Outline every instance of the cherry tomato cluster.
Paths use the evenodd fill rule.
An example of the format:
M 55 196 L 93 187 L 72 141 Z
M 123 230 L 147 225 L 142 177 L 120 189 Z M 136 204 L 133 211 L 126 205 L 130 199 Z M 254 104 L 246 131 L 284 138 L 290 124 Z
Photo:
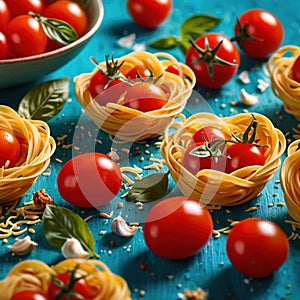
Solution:
M 12 296 L 11 300 L 52 300 L 56 299 L 65 300 L 67 299 L 72 300 L 77 300 L 82 299 L 91 300 L 95 298 L 99 293 L 99 288 L 91 285 L 89 283 L 85 278 L 77 278 L 75 275 L 75 270 L 70 270 L 66 273 L 60 273 L 54 276 L 50 282 L 47 293 L 30 290 L 26 290 L 19 292 Z
M 88 18 L 84 8 L 74 1 L 66 0 L 62 0 L 48 3 L 46 0 L 0 0 L 0 59 L 5 59 L 25 57 L 41 54 L 58 48 L 77 39 L 86 33 L 88 26 Z M 60 28 L 63 24 L 65 32 L 67 28 L 70 33 L 67 41 L 57 38 Z
M 181 196 L 164 199 L 153 207 L 146 216 L 143 231 L 146 244 L 153 253 L 161 257 L 174 260 L 187 258 L 193 255 L 207 244 L 213 233 L 213 223 L 210 213 L 207 208 L 194 199 L 186 197 Z M 275 223 L 268 220 L 257 218 L 251 218 L 240 221 L 229 233 L 226 244 L 226 252 L 232 264 L 238 271 L 247 276 L 258 278 L 270 276 L 274 272 L 286 261 L 289 250 L 289 245 L 287 237 L 281 228 Z
M 219 89 L 232 78 L 239 68 L 240 62 L 240 54 L 234 43 L 236 41 L 240 49 L 248 56 L 254 59 L 264 59 L 279 47 L 283 39 L 283 27 L 279 19 L 270 12 L 260 9 L 252 9 L 243 13 L 237 20 L 234 26 L 234 37 L 230 39 L 222 34 L 218 33 L 207 33 L 199 37 L 195 40 L 190 40 L 191 46 L 185 56 L 185 62 L 194 71 L 198 85 L 205 88 L 212 89 Z
M 120 68 L 124 62 L 118 63 L 118 60 L 113 59 L 109 61 L 106 55 L 106 69 L 102 70 L 96 63 L 98 71 L 94 73 L 90 79 L 88 89 L 91 95 L 100 105 L 105 106 L 108 102 L 116 103 L 141 112 L 147 112 L 161 109 L 168 101 L 170 91 L 169 91 L 167 86 L 157 84 L 156 82 L 157 78 L 153 78 L 151 70 L 144 65 L 138 65 L 129 70 L 125 74 L 121 73 Z M 165 72 L 170 72 L 176 75 L 179 75 L 178 68 L 171 65 L 166 68 Z
M 268 146 L 255 144 L 255 138 L 257 127 L 257 121 L 253 116 L 253 120 L 243 135 L 239 134 L 233 134 L 233 139 L 226 139 L 222 130 L 222 129 L 216 126 L 205 126 L 199 129 L 194 135 L 190 145 L 185 152 L 183 156 L 182 163 L 183 167 L 187 169 L 191 174 L 196 175 L 200 170 L 207 169 L 211 169 L 227 173 L 231 173 L 244 167 L 255 165 L 264 165 L 266 160 L 265 153 Z

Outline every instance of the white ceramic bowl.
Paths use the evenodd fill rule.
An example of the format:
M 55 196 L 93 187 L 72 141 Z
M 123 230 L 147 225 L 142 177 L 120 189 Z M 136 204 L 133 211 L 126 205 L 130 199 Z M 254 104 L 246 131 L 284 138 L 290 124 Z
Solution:
M 87 33 L 76 41 L 68 45 L 56 50 L 38 55 L 28 57 L 12 59 L 0 60 L 0 89 L 15 86 L 33 81 L 38 79 L 56 70 L 74 58 L 82 49 L 99 28 L 102 22 L 104 14 L 104 10 L 102 0 L 89 0 L 86 10 L 90 24 Z

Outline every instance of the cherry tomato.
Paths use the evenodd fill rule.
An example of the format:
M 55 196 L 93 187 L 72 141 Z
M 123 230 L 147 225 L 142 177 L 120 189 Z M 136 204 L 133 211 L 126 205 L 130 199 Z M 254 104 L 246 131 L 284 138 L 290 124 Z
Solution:
M 186 64 L 192 69 L 195 74 L 197 84 L 202 87 L 210 89 L 219 89 L 232 78 L 237 71 L 240 63 L 240 56 L 238 50 L 234 44 L 224 35 L 216 33 L 208 33 L 197 38 L 187 52 L 185 58 Z M 215 54 L 211 51 L 220 45 Z
M 120 167 L 112 160 L 107 156 L 101 153 L 86 153 L 74 157 L 66 163 L 63 166 L 59 172 L 57 178 L 57 183 L 58 189 L 62 197 L 68 202 L 79 207 L 96 207 L 104 204 L 108 202 L 117 194 L 121 187 L 122 181 L 122 177 Z
M 134 80 L 139 78 L 140 77 L 145 80 L 147 80 L 151 75 L 151 71 L 144 65 L 137 65 L 125 74 L 125 77 L 129 79 L 130 80 Z
M 170 0 L 127 0 L 127 9 L 134 22 L 143 27 L 152 29 L 158 26 L 167 19 L 172 9 L 172 1 Z
M 25 15 L 29 13 L 30 12 L 38 13 L 42 13 L 42 12 L 44 8 L 44 1 L 40 0 L 10 0 L 6 1 L 8 6 L 9 6 L 11 13 L 13 17 L 20 15 Z
M 99 294 L 99 289 L 94 287 L 91 287 L 86 280 L 82 279 L 81 279 L 77 281 L 76 282 L 73 288 L 68 291 L 66 291 L 66 295 L 62 297 L 58 298 L 61 300 L 71 300 L 84 299 L 88 300 L 93 299 Z M 54 299 L 58 296 L 61 291 L 61 287 L 58 285 L 53 281 L 51 281 L 48 288 L 48 295 L 50 299 Z M 64 286 L 64 288 L 66 287 L 69 282 L 71 277 L 71 273 L 61 273 L 56 275 L 56 279 L 60 281 Z M 82 297 L 68 296 L 68 292 L 72 292 L 72 291 L 76 293 Z
M 28 15 L 20 15 L 11 20 L 8 24 L 7 29 L 7 37 L 11 48 L 14 54 L 18 57 L 23 57 L 35 55 L 40 54 L 45 52 L 47 44 L 47 37 L 41 25 L 37 20 L 32 17 Z
M 9 167 L 14 167 L 15 165 L 18 161 L 20 157 L 21 153 L 21 147 L 19 142 L 17 138 L 14 134 L 13 132 L 4 128 L 0 128 L 0 146 L 1 144 L 0 151 L 0 167 L 4 166 L 7 160 L 11 161 L 10 162 Z
M 192 142 L 192 143 L 205 142 L 210 142 L 214 140 L 224 140 L 225 138 L 224 134 L 221 128 L 215 126 L 209 125 L 207 126 L 202 127 L 193 135 Z
M 89 91 L 92 96 L 100 105 L 105 106 L 108 102 L 116 103 L 117 101 L 124 92 L 128 84 L 119 80 L 113 80 L 109 82 L 109 78 L 104 74 L 102 72 L 98 71 L 91 77 L 88 88 Z
M 226 153 L 229 157 L 227 160 L 226 169 L 226 173 L 230 173 L 244 167 L 255 165 L 264 165 L 266 160 L 264 156 L 265 148 L 260 148 L 252 144 L 240 142 L 233 144 L 227 148 Z
M 126 90 L 126 92 L 123 100 L 122 105 L 142 112 L 146 112 L 160 109 L 167 103 L 168 99 L 167 95 L 161 87 L 152 83 L 146 82 L 137 83 L 132 86 L 129 86 Z
M 9 47 L 7 39 L 5 35 L 0 30 L 0 60 L 3 59 L 7 59 L 9 55 Z
M 207 208 L 198 201 L 191 198 L 188 198 L 181 196 L 164 199 L 157 204 L 150 210 L 145 219 L 143 230 L 145 241 L 150 250 L 158 256 L 169 259 L 183 259 L 192 256 L 200 249 L 206 245 L 212 234 L 213 226 L 212 218 Z
M 82 36 L 86 33 L 88 26 L 88 18 L 86 13 L 84 9 L 77 3 L 72 1 L 66 0 L 60 0 L 62 1 L 57 1 L 49 5 L 43 12 L 43 16 L 50 18 L 58 19 L 66 22 L 74 28 L 80 38 Z
M 247 276 L 260 278 L 269 276 L 281 266 L 287 258 L 289 250 L 289 245 L 288 240 L 284 232 L 278 225 L 271 221 L 257 218 L 251 218 L 240 221 L 237 225 L 235 225 L 228 235 L 226 247 L 228 256 L 232 264 L 238 271 Z
M 45 300 L 51 300 L 46 294 L 34 291 L 29 291 L 30 290 L 26 291 L 22 291 L 17 293 L 12 296 L 10 300 Z
M 283 35 L 284 31 L 283 27 L 279 19 L 271 13 L 265 10 L 259 9 L 252 9 L 245 12 L 239 17 L 237 22 L 234 27 L 235 37 L 241 49 L 250 57 L 257 59 L 261 59 L 265 58 L 279 47 L 283 39 Z
M 0 1 L 0 31 L 5 31 L 7 25 L 11 18 L 11 14 L 8 6 L 5 1 L 1 0 Z
M 165 70 L 165 71 L 179 76 L 179 71 L 177 66 L 175 65 L 170 65 L 166 67 Z
M 194 175 L 196 175 L 200 170 L 207 169 L 217 170 L 223 172 L 225 171 L 225 167 L 227 162 L 227 157 L 220 155 L 221 154 L 219 149 L 215 149 L 216 154 L 214 156 L 208 149 L 204 142 L 198 142 L 200 143 L 193 144 L 188 147 L 185 152 L 182 161 L 182 166 L 188 170 L 188 171 Z
M 292 79 L 298 82 L 299 84 L 300 82 L 300 55 L 299 55 L 294 62 L 291 69 L 291 73 Z

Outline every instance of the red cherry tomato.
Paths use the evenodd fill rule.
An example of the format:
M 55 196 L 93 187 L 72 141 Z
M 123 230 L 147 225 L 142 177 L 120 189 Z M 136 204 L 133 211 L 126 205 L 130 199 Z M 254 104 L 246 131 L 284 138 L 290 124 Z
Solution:
M 281 266 L 287 258 L 289 250 L 289 245 L 287 237 L 281 228 L 271 221 L 257 218 L 251 218 L 240 221 L 237 225 L 235 225 L 228 235 L 226 247 L 228 256 L 232 264 L 238 271 L 247 276 L 260 278 L 269 276 Z
M 177 66 L 175 65 L 170 65 L 166 67 L 165 70 L 165 71 L 179 76 L 179 71 Z
M 46 294 L 34 291 L 29 291 L 30 290 L 26 291 L 22 291 L 17 293 L 12 296 L 10 300 L 45 300 L 51 300 Z
M 167 103 L 168 99 L 167 95 L 161 87 L 152 83 L 146 82 L 137 83 L 132 86 L 129 86 L 126 90 L 122 105 L 143 112 L 147 112 L 160 109 Z
M 172 9 L 172 0 L 151 0 L 153 1 L 145 0 L 127 0 L 127 9 L 134 22 L 143 27 L 152 29 L 158 26 L 167 19 Z
M 121 187 L 122 181 L 122 176 L 119 165 L 117 164 L 107 156 L 101 153 L 87 153 L 76 156 L 63 165 L 57 176 L 57 184 L 59 192 L 66 201 L 78 207 L 95 207 L 103 205 L 108 202 L 117 194 Z
M 11 20 L 8 24 L 7 29 L 7 37 L 11 48 L 14 54 L 18 57 L 23 57 L 35 55 L 40 54 L 45 52 L 47 44 L 47 37 L 41 25 L 37 20 L 32 17 L 28 15 L 20 15 Z
M 5 1 L 1 0 L 0 1 L 0 31 L 5 31 L 7 25 L 11 18 L 11 14 L 8 6 Z
M 291 73 L 292 79 L 298 82 L 299 84 L 300 82 L 300 55 L 299 55 L 294 62 L 292 66 Z
M 0 167 L 4 166 L 7 160 L 11 161 L 10 162 L 9 167 L 14 167 L 15 165 L 18 161 L 20 157 L 21 153 L 21 147 L 19 142 L 17 138 L 14 134 L 13 132 L 4 128 L 0 128 Z
M 181 196 L 177 197 L 174 197 L 163 200 L 157 204 L 150 210 L 145 219 L 143 230 L 145 241 L 150 250 L 158 256 L 169 259 L 183 259 L 192 256 L 200 249 L 206 245 L 212 234 L 213 224 L 211 216 L 206 207 L 199 203 L 199 201 Z
M 72 1 L 66 0 L 60 0 L 62 1 L 57 1 L 49 5 L 44 11 L 43 16 L 50 18 L 58 19 L 66 22 L 74 28 L 80 38 L 82 36 L 86 33 L 88 26 L 88 18 L 86 13 L 84 9 L 77 3 Z
M 44 1 L 40 0 L 9 0 L 7 1 L 6 2 L 10 9 L 10 11 L 13 17 L 20 15 L 25 15 L 29 13 L 30 12 L 38 13 L 42 13 L 42 12 L 44 8 Z
M 5 35 L 0 30 L 0 60 L 3 59 L 7 59 L 9 55 L 9 47 L 7 39 Z
M 242 14 L 238 19 L 238 22 L 234 25 L 234 30 L 236 38 L 241 49 L 250 57 L 257 59 L 261 59 L 265 58 L 279 47 L 283 39 L 283 35 L 284 31 L 283 27 L 279 19 L 271 13 L 265 10 L 259 9 L 251 9 Z M 242 37 L 246 34 L 246 38 Z
M 127 78 L 130 80 L 134 80 L 139 78 L 140 77 L 145 80 L 147 80 L 151 75 L 151 71 L 144 65 L 137 65 L 126 73 L 125 76 Z
M 224 133 L 222 129 L 218 127 L 210 125 L 202 127 L 193 135 L 192 141 L 193 143 L 204 142 L 210 142 L 214 140 L 225 140 L 225 138 Z
M 224 172 L 226 167 L 227 159 L 225 156 L 214 156 L 207 150 L 204 142 L 198 142 L 200 143 L 193 144 L 188 147 L 185 152 L 182 161 L 182 166 L 188 170 L 191 174 L 196 175 L 200 170 L 207 169 L 217 170 L 223 172 Z M 195 153 L 196 148 L 200 150 Z
M 230 173 L 244 167 L 255 165 L 264 165 L 266 160 L 264 156 L 264 148 L 260 148 L 252 144 L 240 142 L 233 144 L 227 148 L 226 153 L 229 157 L 227 160 L 226 169 L 226 173 Z
M 82 279 L 81 279 L 77 281 L 76 282 L 72 290 L 71 290 L 67 292 L 72 292 L 72 291 L 76 293 L 82 297 L 70 296 L 66 296 L 68 295 L 58 298 L 61 300 L 72 300 L 83 299 L 90 300 L 95 298 L 99 293 L 99 289 L 94 287 L 90 286 L 86 280 Z M 58 296 L 61 291 L 61 287 L 55 283 L 56 282 L 52 280 L 49 285 L 48 290 L 48 295 L 50 299 L 54 299 Z M 69 282 L 71 277 L 70 273 L 59 273 L 61 274 L 57 274 L 55 279 L 61 282 L 66 287 Z
M 187 52 L 185 58 L 186 64 L 192 69 L 195 74 L 197 84 L 202 87 L 212 89 L 219 89 L 232 78 L 238 69 L 240 62 L 240 56 L 237 48 L 226 36 L 216 33 L 209 33 L 201 36 L 194 41 L 195 47 L 191 46 Z M 215 54 L 212 54 L 212 50 L 216 48 L 222 41 L 221 45 Z M 199 51 L 205 53 L 200 55 Z M 224 61 L 228 64 L 229 65 L 224 65 Z M 200 58 L 204 61 L 199 62 Z

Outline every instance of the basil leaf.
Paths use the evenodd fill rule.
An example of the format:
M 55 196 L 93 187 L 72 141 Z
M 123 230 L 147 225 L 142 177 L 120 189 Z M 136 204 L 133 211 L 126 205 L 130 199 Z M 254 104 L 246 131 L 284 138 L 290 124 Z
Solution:
M 199 14 L 200 15 L 195 15 L 185 20 L 180 29 L 181 36 L 184 37 L 188 35 L 191 36 L 199 36 L 205 32 L 212 29 L 218 25 L 220 21 L 220 19 L 216 17 L 207 15 Z
M 62 109 L 64 104 L 68 98 L 69 92 L 69 78 L 60 78 L 62 79 L 53 80 L 45 82 L 35 87 L 25 95 L 25 96 L 21 101 L 18 108 L 18 113 L 22 115 L 28 119 L 37 119 L 41 120 L 46 121 L 54 116 Z
M 191 45 L 188 39 L 186 38 L 184 38 L 180 41 L 179 48 L 183 54 L 187 54 L 186 53 L 189 49 L 191 46 Z
M 150 46 L 154 48 L 161 49 L 169 49 L 175 47 L 179 42 L 178 38 L 174 36 L 167 36 L 162 38 L 161 38 L 150 43 Z
M 85 251 L 89 252 L 91 256 L 95 257 L 99 257 L 94 251 L 94 241 L 93 236 L 86 223 L 80 216 L 68 209 L 61 207 L 57 207 L 53 205 L 46 205 L 43 215 L 43 227 L 45 236 L 49 244 L 54 247 L 60 250 L 63 245 L 68 238 L 76 238 L 81 244 Z
M 72 26 L 66 22 L 57 19 L 47 18 L 35 13 L 30 12 L 29 15 L 33 16 L 34 18 L 40 22 L 45 33 L 50 39 L 62 45 L 67 45 L 77 40 L 78 36 L 76 32 Z
M 163 197 L 166 193 L 168 186 L 168 173 L 155 173 L 147 176 L 136 182 L 129 191 L 127 195 L 129 199 L 138 201 L 143 202 L 151 202 L 159 199 Z

